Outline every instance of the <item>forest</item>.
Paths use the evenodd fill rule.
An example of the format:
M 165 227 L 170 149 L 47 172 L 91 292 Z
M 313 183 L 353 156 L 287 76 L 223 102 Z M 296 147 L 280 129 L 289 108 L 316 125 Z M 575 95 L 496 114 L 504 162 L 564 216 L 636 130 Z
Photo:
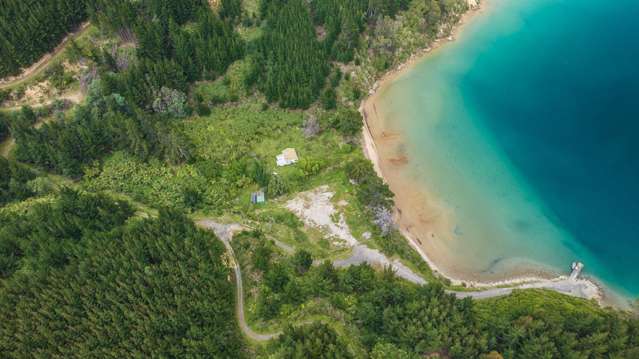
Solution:
M 113 151 L 124 150 L 143 160 L 153 156 L 159 157 L 171 163 L 183 162 L 189 158 L 188 145 L 178 132 L 171 130 L 172 125 L 147 114 L 128 105 L 125 99 L 117 94 L 102 96 L 92 93 L 88 95 L 87 104 L 78 107 L 71 121 L 56 121 L 48 123 L 37 129 L 21 122 L 12 128 L 12 133 L 17 143 L 15 158 L 23 162 L 34 164 L 41 168 L 71 177 L 76 178 L 82 175 L 82 166 L 87 165 Z
M 36 179 L 37 175 L 17 162 L 0 157 L 0 207 L 10 202 L 24 200 L 36 194 L 32 186 L 35 182 L 32 181 Z
M 317 306 L 325 322 L 331 317 L 343 318 L 345 328 L 315 325 L 298 328 L 287 328 L 280 339 L 272 344 L 272 350 L 287 358 L 316 357 L 341 357 L 346 349 L 351 355 L 359 345 L 371 358 L 380 351 L 389 357 L 414 358 L 437 354 L 453 358 L 573 358 L 589 357 L 634 358 L 639 352 L 639 321 L 628 318 L 611 310 L 596 309 L 576 299 L 570 301 L 558 294 L 542 291 L 533 292 L 519 291 L 506 298 L 475 302 L 469 298 L 460 300 L 447 293 L 441 284 L 418 286 L 399 281 L 391 270 L 378 271 L 367 265 L 352 266 L 344 270 L 337 270 L 328 261 L 312 267 L 313 258 L 302 249 L 290 257 L 282 256 L 275 245 L 258 232 L 246 232 L 239 235 L 234 245 L 243 267 L 261 279 L 255 316 L 268 320 L 279 317 L 290 306 Z M 336 331 L 349 334 L 337 336 Z
M 18 74 L 21 68 L 29 66 L 43 55 L 55 47 L 67 33 L 79 25 L 86 17 L 85 0 L 34 0 L 30 1 L 16 0 L 4 0 L 0 14 L 0 77 Z
M 37 357 L 370 358 L 639 358 L 639 320 L 631 313 L 601 307 L 596 303 L 541 290 L 516 291 L 508 297 L 483 300 L 459 299 L 448 293 L 452 284 L 433 273 L 397 229 L 392 220 L 393 194 L 360 150 L 363 118 L 356 108 L 381 75 L 448 32 L 468 8 L 466 0 L 138 0 L 6 0 L 0 14 L 0 77 L 14 74 L 54 48 L 63 37 L 87 19 L 91 23 L 88 38 L 70 41 L 60 61 L 34 81 L 53 82 L 67 78 L 69 88 L 82 96 L 77 104 L 59 99 L 0 110 L 0 144 L 16 143 L 0 161 L 0 322 L 0 358 Z M 325 185 L 333 190 L 338 213 L 362 243 L 406 264 L 429 282 L 419 286 L 398 278 L 391 269 L 363 264 L 338 269 L 331 262 L 346 256 L 349 251 L 296 217 L 285 205 L 297 194 Z M 258 332 L 280 334 L 267 342 L 257 342 L 244 336 L 237 319 L 233 261 L 216 235 L 195 225 L 201 219 L 240 223 L 245 229 L 230 242 L 243 275 L 247 323 Z M 276 167 L 274 157 L 287 147 L 295 148 L 301 159 L 295 166 Z M 33 89 L 29 84 L 3 92 L 3 98 L 17 98 Z M 263 191 L 267 203 L 257 205 L 249 200 L 256 191 Z
M 243 40 L 235 26 L 240 16 L 249 21 L 260 21 L 255 15 L 242 14 L 239 1 L 224 0 L 218 13 L 212 12 L 204 0 L 190 0 L 177 3 L 166 0 L 149 0 L 140 2 L 92 0 L 85 3 L 89 19 L 126 44 L 135 40 L 135 54 L 94 48 L 81 48 L 74 43 L 72 47 L 81 57 L 91 60 L 96 71 L 87 73 L 88 102 L 69 121 L 47 125 L 37 129 L 14 126 L 13 131 L 17 143 L 16 158 L 71 177 L 80 177 L 84 166 L 114 151 L 125 150 L 144 160 L 153 157 L 175 164 L 190 161 L 190 146 L 173 122 L 194 112 L 206 113 L 211 104 L 203 102 L 202 96 L 188 96 L 190 86 L 195 81 L 214 80 L 223 75 L 232 63 L 243 58 L 250 66 L 240 86 L 249 87 L 255 85 L 265 96 L 268 102 L 287 108 L 307 108 L 321 97 L 323 106 L 329 110 L 336 107 L 336 86 L 341 82 L 341 72 L 331 61 L 350 62 L 363 43 L 364 31 L 386 17 L 393 17 L 410 4 L 405 0 L 379 2 L 356 0 L 344 2 L 315 2 L 309 7 L 301 0 L 263 0 L 259 6 L 263 35 L 252 41 Z M 443 14 L 459 8 L 458 0 L 434 3 Z M 324 28 L 326 33 L 321 40 L 316 35 L 316 27 Z M 337 127 L 349 123 L 336 121 Z M 0 123 L 0 130 L 7 127 Z
M 243 357 L 247 352 L 234 319 L 233 286 L 228 280 L 229 269 L 225 264 L 222 245 L 212 234 L 196 228 L 190 220 L 175 211 L 161 210 L 157 218 L 138 218 L 128 202 L 115 201 L 107 197 L 63 189 L 53 202 L 34 206 L 24 215 L 0 216 L 1 286 L 0 309 L 5 319 L 0 324 L 0 349 L 11 357 L 22 357 L 34 354 L 69 356 L 186 356 Z M 312 266 L 313 257 L 302 249 L 289 258 L 280 257 L 272 243 L 254 240 L 260 232 L 242 234 L 237 243 L 237 249 L 249 264 L 243 266 L 263 273 L 259 316 L 279 316 L 281 306 L 325 301 L 329 315 L 341 316 L 349 331 L 358 335 L 348 339 L 331 325 L 320 322 L 285 329 L 282 335 L 264 350 L 279 358 L 355 358 L 352 347 L 355 340 L 374 358 L 380 355 L 407 358 L 420 354 L 444 353 L 453 358 L 476 358 L 501 352 L 505 358 L 534 358 L 605 357 L 634 358 L 639 352 L 639 323 L 610 310 L 596 309 L 575 299 L 568 301 L 555 294 L 518 292 L 508 298 L 475 303 L 470 299 L 458 300 L 438 284 L 418 286 L 402 282 L 389 270 L 380 272 L 365 264 L 338 271 L 329 263 Z M 250 247 L 263 244 L 266 249 Z
M 133 209 L 125 202 L 118 202 L 102 195 L 87 194 L 65 189 L 53 203 L 34 206 L 27 214 L 8 218 L 1 217 L 0 243 L 1 265 L 0 309 L 3 319 L 0 324 L 0 352 L 9 357 L 49 356 L 72 357 L 184 357 L 195 356 L 218 357 L 243 357 L 243 344 L 234 316 L 233 288 L 227 279 L 229 272 L 222 258 L 224 252 L 222 244 L 211 234 L 195 228 L 194 224 L 179 213 L 164 210 L 154 219 L 135 218 Z

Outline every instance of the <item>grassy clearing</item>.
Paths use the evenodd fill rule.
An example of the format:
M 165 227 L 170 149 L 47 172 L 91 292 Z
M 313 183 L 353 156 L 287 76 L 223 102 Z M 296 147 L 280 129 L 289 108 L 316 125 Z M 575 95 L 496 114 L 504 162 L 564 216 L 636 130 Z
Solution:
M 237 63 L 231 73 L 235 71 L 238 79 L 231 75 L 213 82 L 202 82 L 195 85 L 190 94 L 216 106 L 209 116 L 194 116 L 177 124 L 192 144 L 193 160 L 187 164 L 173 167 L 156 160 L 145 162 L 120 151 L 85 169 L 85 176 L 81 182 L 73 182 L 58 176 L 49 176 L 58 187 L 67 186 L 92 191 L 102 191 L 117 199 L 125 199 L 132 202 L 140 215 L 155 216 L 159 207 L 174 207 L 191 212 L 192 218 L 215 217 L 243 223 L 262 232 L 262 242 L 273 238 L 295 249 L 304 249 L 311 253 L 314 259 L 321 261 L 348 257 L 351 249 L 335 246 L 321 230 L 306 227 L 291 213 L 284 208 L 286 201 L 302 192 L 327 184 L 334 193 L 333 204 L 343 213 L 354 236 L 371 247 L 378 248 L 391 257 L 400 258 L 413 270 L 432 280 L 430 270 L 397 232 L 387 238 L 379 236 L 366 211 L 356 198 L 356 187 L 349 180 L 344 171 L 344 164 L 364 157 L 358 144 L 322 123 L 323 129 L 316 137 L 308 138 L 303 135 L 303 123 L 316 109 L 305 112 L 286 110 L 265 106 L 262 100 L 247 95 L 246 89 L 237 85 L 246 71 L 247 63 Z M 303 323 L 320 316 L 337 327 L 345 325 L 342 311 L 332 307 L 329 301 L 313 299 L 299 305 L 284 305 L 280 315 L 269 321 L 262 320 L 257 313 L 257 292 L 262 278 L 252 270 L 245 254 L 253 251 L 249 245 L 248 249 L 236 248 L 243 270 L 246 287 L 247 319 L 257 331 L 267 331 L 281 328 L 285 322 Z M 267 203 L 255 206 L 249 202 L 250 192 L 266 187 L 254 178 L 254 166 L 271 177 L 276 176 L 286 183 L 286 191 L 280 196 L 271 195 L 267 189 Z M 276 166 L 275 156 L 288 147 L 296 148 L 301 162 L 284 168 Z M 275 261 L 286 261 L 287 254 L 270 244 L 277 257 Z M 361 343 L 351 343 L 354 353 L 361 347 Z M 372 233 L 371 239 L 364 239 L 365 232 Z
M 97 164 L 93 167 L 86 170 L 83 182 L 85 188 L 94 191 L 109 191 L 127 194 L 137 201 L 148 203 L 156 207 L 176 207 L 181 208 L 185 207 L 184 198 L 184 191 L 193 188 L 202 188 L 206 186 L 206 179 L 200 175 L 193 166 L 187 165 L 176 167 L 169 167 L 155 159 L 145 163 L 131 156 L 118 151 L 108 158 L 101 167 Z
M 285 208 L 285 203 L 299 192 L 313 189 L 326 184 L 335 194 L 332 202 L 344 215 L 353 235 L 368 246 L 379 249 L 390 257 L 399 258 L 413 270 L 431 280 L 436 280 L 428 267 L 397 231 L 386 238 L 379 235 L 364 208 L 357 199 L 354 185 L 348 179 L 344 172 L 344 164 L 355 159 L 362 159 L 363 155 L 358 146 L 349 143 L 335 130 L 325 129 L 315 137 L 306 139 L 301 128 L 308 113 L 264 107 L 257 99 L 236 104 L 216 107 L 211 116 L 190 118 L 182 124 L 184 133 L 192 141 L 195 160 L 188 164 L 172 167 L 158 161 L 143 162 L 123 153 L 115 153 L 102 163 L 86 170 L 84 185 L 87 189 L 122 193 L 151 207 L 175 207 L 192 211 L 196 218 L 228 215 L 261 231 L 266 235 L 293 247 L 306 249 L 317 259 L 332 259 L 348 257 L 350 250 L 335 246 L 320 230 L 305 227 Z M 250 204 L 250 193 L 264 187 L 255 181 L 252 174 L 255 166 L 272 178 L 276 176 L 286 184 L 287 193 L 277 199 L 267 191 L 267 204 L 255 205 Z M 275 156 L 288 147 L 296 148 L 301 161 L 293 166 L 276 167 Z M 199 84 L 195 91 L 207 92 L 210 88 L 218 89 L 223 83 Z M 191 191 L 197 193 L 197 204 L 189 203 L 188 196 Z M 366 231 L 372 236 L 365 240 Z

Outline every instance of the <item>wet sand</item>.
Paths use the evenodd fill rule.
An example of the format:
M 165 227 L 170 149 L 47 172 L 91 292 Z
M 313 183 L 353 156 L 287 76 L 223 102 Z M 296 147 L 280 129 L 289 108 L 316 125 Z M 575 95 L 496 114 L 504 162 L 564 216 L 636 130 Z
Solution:
M 405 74 L 426 57 L 436 52 L 438 48 L 454 39 L 456 34 L 461 34 L 461 29 L 477 15 L 486 12 L 488 7 L 485 0 L 479 8 L 469 10 L 462 18 L 449 37 L 436 41 L 429 47 L 420 51 L 406 62 L 386 74 L 375 84 L 368 97 L 362 104 L 360 110 L 364 118 L 364 149 L 367 156 L 373 163 L 376 171 L 387 183 L 395 195 L 396 219 L 400 230 L 434 270 L 456 282 L 455 278 L 480 282 L 481 278 L 471 273 L 465 273 L 454 269 L 454 263 L 459 260 L 443 244 L 443 238 L 451 238 L 454 228 L 452 212 L 433 195 L 424 190 L 423 185 L 406 177 L 401 170 L 410 160 L 405 152 L 401 134 L 392 129 L 391 119 L 384 118 L 380 99 L 388 87 L 399 77 Z

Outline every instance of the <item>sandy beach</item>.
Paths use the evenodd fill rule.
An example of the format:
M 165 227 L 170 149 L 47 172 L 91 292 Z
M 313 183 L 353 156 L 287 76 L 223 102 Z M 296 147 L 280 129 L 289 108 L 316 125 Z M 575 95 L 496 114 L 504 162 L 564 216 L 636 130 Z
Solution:
M 435 42 L 429 47 L 419 51 L 406 62 L 398 66 L 381 77 L 369 92 L 370 96 L 361 103 L 360 111 L 364 117 L 363 146 L 365 154 L 372 162 L 376 171 L 386 182 L 395 196 L 396 214 L 396 222 L 399 229 L 413 247 L 437 274 L 450 280 L 452 284 L 480 288 L 503 286 L 515 286 L 520 287 L 566 280 L 567 276 L 542 267 L 538 267 L 527 264 L 509 266 L 508 270 L 489 276 L 478 273 L 465 271 L 458 266 L 460 259 L 445 246 L 445 241 L 453 237 L 454 225 L 453 212 L 433 194 L 424 189 L 423 184 L 415 182 L 405 176 L 400 169 L 410 160 L 405 153 L 402 135 L 393 130 L 392 119 L 385 118 L 380 98 L 384 96 L 384 92 L 397 79 L 440 48 L 463 35 L 463 28 L 480 15 L 485 15 L 493 5 L 489 0 L 483 0 L 480 6 L 470 10 L 464 15 L 451 34 Z M 575 284 L 588 288 L 589 296 L 605 304 L 619 304 L 618 298 L 595 280 L 586 278 L 576 280 Z
M 442 242 L 436 237 L 449 235 L 452 227 L 452 213 L 438 201 L 436 196 L 426 193 L 418 183 L 413 183 L 396 170 L 407 164 L 408 159 L 403 152 L 402 139 L 400 134 L 393 132 L 378 108 L 381 104 L 380 98 L 384 92 L 396 79 L 409 71 L 418 63 L 434 53 L 444 45 L 454 40 L 457 34 L 463 34 L 463 28 L 478 15 L 486 12 L 490 4 L 485 0 L 464 14 L 458 24 L 450 35 L 436 41 L 428 47 L 421 50 L 409 58 L 409 60 L 383 75 L 375 84 L 369 93 L 369 97 L 363 101 L 360 110 L 364 118 L 363 145 L 366 156 L 371 160 L 378 175 L 384 179 L 395 195 L 396 219 L 400 230 L 410 243 L 422 256 L 433 270 L 448 278 L 454 283 L 459 284 L 463 282 L 474 281 L 480 286 L 480 277 L 470 278 L 469 274 L 456 271 L 450 266 L 443 266 L 444 263 L 451 264 L 456 261 L 447 250 L 437 245 Z M 517 281 L 529 281 L 531 277 Z

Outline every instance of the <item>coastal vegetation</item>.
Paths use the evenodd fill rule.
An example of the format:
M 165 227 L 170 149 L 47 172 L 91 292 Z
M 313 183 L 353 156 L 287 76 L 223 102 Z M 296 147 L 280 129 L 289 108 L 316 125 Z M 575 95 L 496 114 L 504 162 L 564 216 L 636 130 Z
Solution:
M 598 308 L 596 304 L 541 290 L 517 291 L 508 297 L 475 302 L 469 298 L 460 300 L 447 293 L 440 284 L 418 286 L 399 280 L 390 270 L 378 271 L 367 265 L 353 266 L 345 270 L 336 270 L 328 261 L 313 267 L 299 266 L 300 252 L 286 256 L 277 246 L 260 232 L 240 234 L 234 241 L 235 250 L 248 282 L 260 289 L 247 296 L 249 319 L 254 327 L 271 330 L 293 320 L 299 322 L 318 321 L 335 325 L 334 331 L 347 333 L 333 346 L 349 348 L 350 353 L 368 353 L 372 357 L 382 347 L 392 352 L 403 352 L 409 358 L 419 354 L 444 354 L 454 358 L 478 358 L 493 352 L 507 358 L 554 358 L 602 356 L 632 358 L 639 349 L 639 322 L 622 314 Z M 317 338 L 329 335 L 309 328 L 294 334 L 285 328 L 280 342 L 295 342 L 287 346 L 299 346 L 310 351 L 314 340 L 302 337 L 304 333 L 317 331 Z
M 447 34 L 469 6 L 464 0 L 321 1 L 283 0 L 168 1 L 89 0 L 76 5 L 80 22 L 86 15 L 97 29 L 67 46 L 63 61 L 84 66 L 65 80 L 66 66 L 48 71 L 46 79 L 82 90 L 82 104 L 27 107 L 0 112 L 0 139 L 16 140 L 8 159 L 0 158 L 0 318 L 0 352 L 9 357 L 43 356 L 338 358 L 413 358 L 431 356 L 458 358 L 630 358 L 639 355 L 639 322 L 626 313 L 598 307 L 596 303 L 544 291 L 517 291 L 508 297 L 479 301 L 457 298 L 446 291 L 446 282 L 433 273 L 392 224 L 393 195 L 358 148 L 363 119 L 355 106 L 377 77 L 418 49 Z M 331 262 L 349 256 L 350 249 L 291 213 L 285 206 L 297 193 L 328 185 L 345 223 L 361 243 L 399 261 L 429 281 L 421 286 L 398 278 L 391 269 L 362 264 L 339 270 Z M 232 267 L 241 266 L 247 324 L 259 331 L 282 333 L 265 345 L 243 337 L 236 316 Z M 205 218 L 239 223 L 246 229 L 233 238 L 234 259 L 212 232 L 197 228 L 192 221 Z M 288 147 L 295 148 L 301 160 L 293 166 L 276 167 L 275 156 Z M 21 49 L 29 63 L 52 47 L 53 35 L 40 50 Z M 266 203 L 252 204 L 251 193 L 265 191 Z M 50 8 L 47 16 L 55 18 L 57 9 Z

